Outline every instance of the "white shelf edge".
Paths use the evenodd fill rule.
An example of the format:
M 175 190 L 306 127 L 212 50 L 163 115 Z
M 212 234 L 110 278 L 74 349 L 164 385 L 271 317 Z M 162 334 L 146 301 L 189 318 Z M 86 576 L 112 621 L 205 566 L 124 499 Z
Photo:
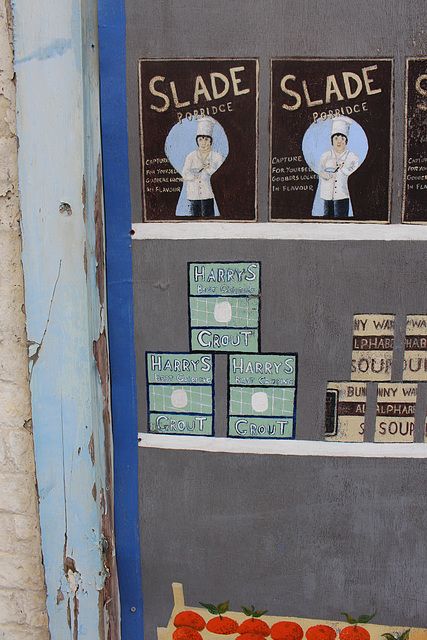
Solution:
M 133 241 L 140 240 L 162 239 L 167 240 L 230 239 L 298 240 L 337 241 L 341 240 L 410 241 L 427 241 L 427 225 L 354 223 L 284 222 L 253 223 L 221 222 L 175 222 L 153 223 L 133 223 L 132 228 L 132 236 Z
M 144 448 L 201 451 L 223 453 L 299 456 L 342 457 L 393 458 L 427 458 L 427 443 L 353 443 L 317 441 L 245 439 L 213 437 L 138 433 L 138 446 Z

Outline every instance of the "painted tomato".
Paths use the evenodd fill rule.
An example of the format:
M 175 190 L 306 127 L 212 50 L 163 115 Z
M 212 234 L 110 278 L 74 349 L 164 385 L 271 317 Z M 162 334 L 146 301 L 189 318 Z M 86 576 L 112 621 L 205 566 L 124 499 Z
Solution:
M 241 634 L 251 633 L 266 637 L 270 634 L 270 627 L 263 620 L 251 618 L 246 620 L 239 626 L 238 631 Z
M 272 640 L 302 640 L 304 633 L 302 627 L 298 624 L 294 622 L 290 621 L 281 621 L 272 625 L 271 630 L 271 636 Z
M 350 626 L 343 628 L 339 635 L 339 640 L 370 640 L 370 635 L 368 631 L 364 628 L 359 626 Z
M 319 624 L 311 627 L 307 630 L 305 635 L 307 640 L 334 640 L 337 634 L 335 630 L 331 627 L 327 625 Z
M 237 637 L 236 640 L 265 640 L 265 636 L 260 634 L 248 632 Z
M 224 616 L 218 616 L 213 618 L 207 622 L 206 627 L 207 630 L 213 633 L 224 635 L 228 635 L 236 633 L 238 630 L 238 623 L 234 620 L 228 617 Z
M 182 626 L 190 627 L 198 631 L 202 631 L 205 627 L 205 621 L 202 616 L 195 612 L 191 611 L 182 611 L 177 614 L 174 620 L 175 627 L 184 627 Z
M 196 630 L 190 627 L 181 626 L 174 631 L 172 635 L 173 640 L 203 640 L 201 634 Z

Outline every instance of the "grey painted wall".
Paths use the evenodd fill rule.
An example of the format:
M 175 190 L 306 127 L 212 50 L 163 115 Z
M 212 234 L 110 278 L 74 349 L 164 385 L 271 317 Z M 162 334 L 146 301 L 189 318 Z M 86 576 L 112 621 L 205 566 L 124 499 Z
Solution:
M 426 471 L 423 460 L 346 459 L 262 456 L 140 450 L 140 491 L 142 558 L 146 637 L 155 637 L 155 628 L 166 624 L 172 608 L 171 581 L 183 581 L 187 603 L 230 601 L 232 609 L 252 604 L 273 614 L 337 619 L 342 610 L 358 615 L 378 609 L 376 623 L 427 626 L 425 556 L 421 533 L 426 525 L 425 487 Z M 188 347 L 186 263 L 191 260 L 261 260 L 262 268 L 261 351 L 291 351 L 299 353 L 297 435 L 298 439 L 322 440 L 326 381 L 350 378 L 352 314 L 357 313 L 395 313 L 398 329 L 394 379 L 400 379 L 402 333 L 406 313 L 426 313 L 425 248 L 423 243 L 280 241 L 172 241 L 134 241 L 135 342 L 137 359 L 140 430 L 146 423 L 144 351 L 185 351 Z M 134 222 L 141 221 L 137 88 L 137 58 L 146 57 L 259 56 L 260 62 L 259 172 L 259 221 L 268 221 L 269 134 L 268 129 L 270 58 L 282 56 L 357 57 L 394 57 L 395 64 L 394 166 L 391 222 L 400 223 L 404 135 L 404 57 L 425 54 L 422 1 L 390 2 L 261 1 L 180 2 L 127 0 L 127 67 L 131 190 Z M 216 358 L 216 435 L 226 436 L 226 355 Z M 426 392 L 422 389 L 416 440 L 421 441 Z M 371 420 L 375 399 L 368 400 Z M 367 439 L 373 439 L 372 420 Z
M 425 462 L 419 460 L 345 459 L 266 456 L 174 451 L 144 450 L 140 457 L 141 507 L 141 526 L 143 581 L 145 603 L 146 637 L 155 638 L 155 627 L 167 625 L 173 604 L 170 585 L 174 581 L 183 582 L 186 604 L 197 606 L 199 601 L 219 603 L 229 599 L 232 611 L 251 604 L 277 615 L 339 620 L 341 611 L 371 613 L 378 608 L 374 623 L 407 626 L 426 626 L 426 569 L 422 538 L 427 522 L 422 498 L 426 479 Z

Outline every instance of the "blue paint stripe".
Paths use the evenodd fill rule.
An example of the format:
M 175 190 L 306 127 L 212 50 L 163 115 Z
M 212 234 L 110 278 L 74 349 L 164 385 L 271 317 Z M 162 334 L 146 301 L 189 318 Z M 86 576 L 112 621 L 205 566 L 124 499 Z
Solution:
M 112 389 L 112 408 L 114 448 L 115 509 L 115 533 L 121 606 L 121 626 L 122 638 L 128 640 L 143 639 L 143 616 L 138 506 L 138 467 L 136 385 L 136 374 L 134 344 L 132 272 L 131 238 L 129 234 L 131 227 L 131 207 L 129 185 L 127 127 L 126 70 L 126 21 L 124 0 L 98 0 L 101 114 L 104 190 L 106 221 L 107 300 Z

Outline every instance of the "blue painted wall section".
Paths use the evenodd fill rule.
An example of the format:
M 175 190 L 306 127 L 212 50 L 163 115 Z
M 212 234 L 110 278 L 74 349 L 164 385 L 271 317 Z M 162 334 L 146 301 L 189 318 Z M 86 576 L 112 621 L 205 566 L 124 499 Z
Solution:
M 23 254 L 35 448 L 43 551 L 48 597 L 47 603 L 52 639 L 72 639 L 119 638 L 113 630 L 118 624 L 117 588 L 114 584 L 114 542 L 111 523 L 112 498 L 109 421 L 108 362 L 104 300 L 102 183 L 100 152 L 96 3 L 91 0 L 61 0 L 41 6 L 27 0 L 17 0 L 14 5 L 19 151 L 19 168 L 23 237 Z
M 139 526 L 138 522 L 137 447 L 136 382 L 134 343 L 131 238 L 131 213 L 128 164 L 126 83 L 126 50 L 125 46 L 126 24 L 124 1 L 118 0 L 99 0 L 98 7 L 101 88 L 101 116 L 105 205 L 106 211 L 107 277 L 108 314 L 110 327 L 114 328 L 109 335 L 112 388 L 112 402 L 114 445 L 115 487 L 115 522 L 118 572 L 120 588 L 122 637 L 131 640 L 143 638 Z

